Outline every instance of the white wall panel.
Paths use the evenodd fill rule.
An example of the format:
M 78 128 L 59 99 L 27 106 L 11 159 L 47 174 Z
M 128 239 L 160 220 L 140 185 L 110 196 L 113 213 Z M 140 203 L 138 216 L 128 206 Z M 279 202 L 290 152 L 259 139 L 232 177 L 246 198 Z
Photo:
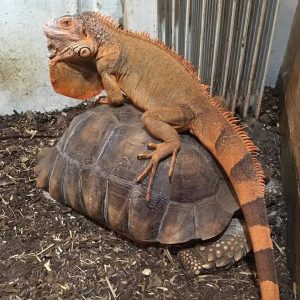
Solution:
M 43 33 L 43 24 L 47 19 L 66 14 L 73 14 L 77 12 L 77 0 L 68 0 L 62 1 L 58 0 L 46 1 L 33 0 L 29 1 L 23 0 L 0 0 L 0 65 L 0 114 L 7 114 L 15 111 L 36 110 L 51 110 L 61 108 L 67 105 L 74 104 L 74 102 L 65 97 L 58 95 L 54 93 L 50 84 L 48 73 L 47 43 Z
M 88 11 L 100 11 L 102 14 L 111 16 L 113 18 L 117 21 L 121 18 L 123 13 L 121 12 L 123 11 L 122 4 L 124 0 L 78 0 L 79 11 L 81 12 Z
M 156 38 L 158 34 L 158 24 L 157 19 L 158 15 L 157 6 L 157 1 L 153 0 L 125 0 L 124 5 L 124 23 L 125 27 L 137 31 L 141 31 L 148 32 L 152 38 Z
M 266 80 L 266 85 L 274 87 L 276 83 L 278 75 L 283 59 L 288 41 L 291 27 L 296 9 L 297 4 L 299 0 L 280 0 L 279 4 L 279 8 L 277 20 L 275 28 L 273 44 L 271 50 L 270 56 L 269 67 Z
M 47 42 L 43 32 L 43 24 L 47 19 L 60 16 L 67 14 L 75 14 L 84 8 L 86 10 L 100 10 L 105 14 L 114 16 L 117 20 L 122 14 L 121 2 L 118 0 L 81 0 L 0 0 L 0 100 L 0 114 L 11 114 L 13 110 L 20 111 L 32 110 L 37 111 L 60 109 L 68 105 L 78 105 L 78 101 L 56 94 L 53 90 L 50 83 L 48 72 Z M 80 6 L 84 3 L 83 7 Z

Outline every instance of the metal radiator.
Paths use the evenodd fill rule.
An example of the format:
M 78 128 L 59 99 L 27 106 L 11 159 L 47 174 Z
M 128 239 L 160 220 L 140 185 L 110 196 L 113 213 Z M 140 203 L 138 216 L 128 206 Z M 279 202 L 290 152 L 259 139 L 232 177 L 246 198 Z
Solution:
M 238 112 L 244 119 L 248 114 L 251 107 L 255 116 L 259 116 L 271 46 L 278 8 L 279 0 L 158 0 L 158 38 L 193 63 L 197 70 L 202 82 L 210 85 L 210 95 L 220 95 L 224 97 L 229 108 L 233 112 Z

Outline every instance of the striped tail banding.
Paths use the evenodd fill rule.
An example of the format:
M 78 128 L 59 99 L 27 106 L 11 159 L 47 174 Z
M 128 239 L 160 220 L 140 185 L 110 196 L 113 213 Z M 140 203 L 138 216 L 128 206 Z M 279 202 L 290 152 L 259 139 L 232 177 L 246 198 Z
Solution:
M 270 235 L 270 231 L 264 199 L 264 191 L 265 187 L 264 178 L 264 174 L 260 164 L 256 157 L 259 150 L 249 138 L 243 127 L 237 124 L 237 119 L 233 117 L 231 113 L 222 111 L 224 110 L 214 103 L 213 107 L 203 110 L 205 115 L 199 114 L 194 123 L 190 126 L 193 132 L 215 157 L 219 162 L 228 176 L 235 191 L 247 224 L 255 258 L 262 299 L 265 300 L 274 300 L 279 299 L 279 287 L 278 287 L 272 241 Z

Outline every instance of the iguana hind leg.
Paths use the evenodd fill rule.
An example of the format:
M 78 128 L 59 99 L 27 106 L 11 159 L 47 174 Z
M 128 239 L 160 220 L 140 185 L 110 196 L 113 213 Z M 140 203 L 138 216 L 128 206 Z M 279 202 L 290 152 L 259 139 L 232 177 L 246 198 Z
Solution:
M 251 250 L 251 244 L 247 230 L 244 222 L 242 222 L 238 219 L 233 219 L 226 231 L 212 240 L 201 242 L 193 247 L 183 249 L 178 251 L 178 256 L 188 276 L 193 276 L 209 272 L 220 269 L 227 269 L 233 265 L 236 262 L 242 259 Z
M 173 174 L 175 166 L 177 154 L 180 148 L 180 139 L 177 131 L 183 130 L 189 122 L 191 118 L 191 113 L 184 107 L 176 106 L 178 107 L 165 107 L 159 110 L 148 111 L 143 114 L 142 119 L 144 125 L 148 132 L 154 137 L 163 141 L 161 144 L 156 144 L 152 143 L 147 146 L 150 148 L 155 150 L 151 153 L 142 153 L 138 155 L 138 159 L 150 159 L 150 162 L 140 175 L 137 176 L 137 182 L 141 182 L 150 174 L 146 197 L 146 199 L 149 203 L 151 195 L 151 189 L 157 168 L 158 165 L 161 161 L 169 156 L 173 156 L 171 162 L 168 175 L 170 179 Z

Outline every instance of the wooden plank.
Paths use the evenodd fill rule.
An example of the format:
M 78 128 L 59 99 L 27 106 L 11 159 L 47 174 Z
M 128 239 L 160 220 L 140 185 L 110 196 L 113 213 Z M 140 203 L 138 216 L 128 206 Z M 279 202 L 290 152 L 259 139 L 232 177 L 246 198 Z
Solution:
M 281 71 L 278 88 L 280 89 L 280 93 L 283 105 L 281 120 L 281 128 L 283 137 L 281 162 L 282 166 L 283 195 L 286 200 L 288 208 L 287 237 L 288 262 L 296 283 L 298 295 L 300 294 L 300 116 L 300 50 L 300 0 L 298 4 L 284 62 Z

